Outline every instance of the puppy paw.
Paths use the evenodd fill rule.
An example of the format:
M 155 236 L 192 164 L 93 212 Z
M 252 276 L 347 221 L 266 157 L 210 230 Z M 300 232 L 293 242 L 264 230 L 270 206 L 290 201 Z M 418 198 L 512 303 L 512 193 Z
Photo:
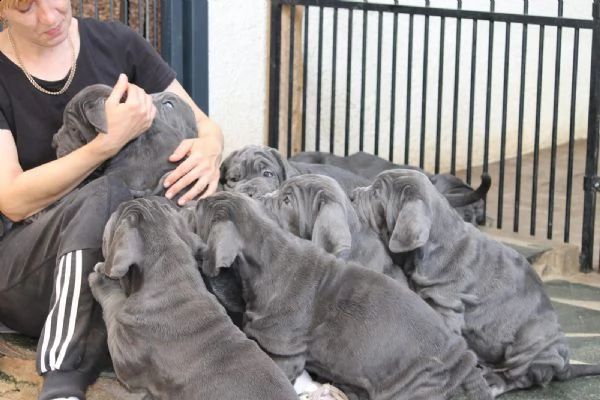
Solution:
M 97 273 L 104 274 L 105 272 L 105 263 L 103 262 L 99 262 L 95 264 L 94 271 Z

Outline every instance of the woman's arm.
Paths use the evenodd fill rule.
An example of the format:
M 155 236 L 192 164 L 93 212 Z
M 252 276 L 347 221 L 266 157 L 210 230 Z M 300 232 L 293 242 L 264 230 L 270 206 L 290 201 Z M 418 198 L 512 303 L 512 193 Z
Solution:
M 224 137 L 219 126 L 204 113 L 195 103 L 178 81 L 174 80 L 165 90 L 175 93 L 187 102 L 192 108 L 196 117 L 198 133 L 198 139 L 188 139 L 183 141 L 168 159 L 172 162 L 177 162 L 187 157 L 165 180 L 165 185 L 168 189 L 166 197 L 171 198 L 183 189 L 188 189 L 178 202 L 182 205 L 198 196 L 205 197 L 215 192 L 219 181 L 221 161 L 224 143 Z
M 20 221 L 47 207 L 71 191 L 99 166 L 108 156 L 102 152 L 102 146 L 94 141 L 57 160 L 50 162 L 24 172 L 19 164 L 15 142 L 10 131 L 6 130 L 0 130 L 0 146 L 3 150 L 3 155 L 0 159 L 0 212 L 13 221 Z
M 156 109 L 152 102 L 152 98 L 137 86 L 128 83 L 125 75 L 121 75 L 111 94 L 106 101 L 106 114 L 108 133 L 99 134 L 90 142 L 65 156 L 24 172 L 19 163 L 17 149 L 12 134 L 9 130 L 0 130 L 0 147 L 3 151 L 3 155 L 0 159 L 0 212 L 13 221 L 20 221 L 47 207 L 71 191 L 105 161 L 113 156 L 127 143 L 148 129 L 156 113 Z M 127 92 L 127 100 L 121 103 L 121 98 Z

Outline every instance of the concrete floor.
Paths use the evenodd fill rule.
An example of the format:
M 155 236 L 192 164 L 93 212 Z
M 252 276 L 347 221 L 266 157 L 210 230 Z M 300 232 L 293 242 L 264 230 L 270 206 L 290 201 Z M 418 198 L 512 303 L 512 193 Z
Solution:
M 551 204 L 549 193 L 550 186 L 551 154 L 549 148 L 539 152 L 537 186 L 533 184 L 534 158 L 532 154 L 525 155 L 522 159 L 520 193 L 518 218 L 515 218 L 517 159 L 506 160 L 504 167 L 504 183 L 500 188 L 500 163 L 489 164 L 488 171 L 492 177 L 492 186 L 486 198 L 486 213 L 488 217 L 488 232 L 494 235 L 504 236 L 548 246 L 554 246 L 567 243 L 580 249 L 583 223 L 583 179 L 585 170 L 586 148 L 586 139 L 574 142 L 572 159 L 573 165 L 572 190 L 571 197 L 567 196 L 567 168 L 569 161 L 568 144 L 557 147 L 556 158 L 554 200 Z M 482 167 L 472 168 L 471 184 L 477 187 Z M 598 271 L 600 249 L 596 246 L 594 250 L 593 270 Z M 595 243 L 600 242 L 600 223 L 595 223 Z M 570 201 L 570 221 L 565 221 L 567 214 L 567 201 Z M 538 192 L 534 207 L 532 196 L 534 187 Z M 565 241 L 564 232 L 565 225 L 569 227 L 569 237 Z M 459 171 L 455 174 L 465 179 L 466 171 Z M 596 215 L 600 218 L 600 202 L 597 202 Z M 516 221 L 518 225 L 518 230 L 513 229 Z M 530 211 L 535 208 L 535 214 Z M 549 214 L 550 208 L 554 211 Z M 500 220 L 501 226 L 497 227 Z M 533 228 L 534 234 L 530 234 Z M 574 270 L 579 268 L 575 265 Z
M 574 276 L 560 280 L 546 281 L 546 286 L 570 344 L 573 362 L 600 363 L 600 274 Z M 34 353 L 36 344 L 34 340 L 12 335 L 0 335 L 0 400 L 35 400 L 42 380 L 35 373 Z M 506 400 L 600 400 L 600 377 L 588 377 L 565 382 L 553 382 L 549 387 L 509 393 L 500 398 Z M 139 400 L 140 396 L 127 393 L 114 378 L 111 374 L 107 373 L 88 391 L 88 400 Z M 576 283 L 584 279 L 586 284 Z

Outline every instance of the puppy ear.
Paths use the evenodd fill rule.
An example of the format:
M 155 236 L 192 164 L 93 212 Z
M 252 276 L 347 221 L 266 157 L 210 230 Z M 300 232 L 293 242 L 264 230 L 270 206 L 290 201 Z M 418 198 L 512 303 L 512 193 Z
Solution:
M 281 154 L 277 149 L 271 148 L 270 147 L 270 152 L 273 158 L 277 163 L 282 174 L 280 183 L 286 180 L 287 180 L 289 173 L 287 163 L 283 161 L 283 158 Z
M 400 211 L 396 219 L 394 228 L 391 235 L 388 246 L 391 251 L 395 253 L 405 252 L 413 250 L 422 246 L 426 243 L 429 237 L 432 222 L 430 213 L 423 200 L 418 199 L 406 202 Z
M 106 261 L 104 267 L 104 271 L 106 275 L 112 278 L 118 279 L 123 277 L 128 273 L 131 266 L 142 263 L 143 254 L 142 241 L 137 224 L 137 218 L 133 215 L 119 221 L 112 236 L 111 242 L 108 246 L 108 253 L 106 256 Z
M 206 285 L 210 292 L 214 294 L 218 301 L 229 311 L 243 313 L 246 309 L 242 294 L 242 288 L 241 283 L 237 277 L 236 272 L 231 269 L 225 269 L 214 277 L 206 278 L 205 281 Z
M 88 121 L 96 130 L 93 137 L 95 137 L 95 133 L 99 132 L 107 133 L 107 124 L 105 108 L 105 98 L 101 97 L 96 99 L 84 102 L 83 107 L 83 112 L 85 117 Z M 94 138 L 85 138 L 90 140 Z
M 211 228 L 207 243 L 207 248 L 203 257 L 203 261 L 201 266 L 202 272 L 209 277 L 213 277 L 218 275 L 221 268 L 229 268 L 234 262 L 237 256 L 241 254 L 243 243 L 235 226 L 232 221 L 219 222 Z
M 346 215 L 341 205 L 337 203 L 331 203 L 322 206 L 314 224 L 312 235 L 312 242 L 316 245 L 335 255 L 340 258 L 345 259 L 349 256 L 352 243 L 350 229 L 348 225 Z

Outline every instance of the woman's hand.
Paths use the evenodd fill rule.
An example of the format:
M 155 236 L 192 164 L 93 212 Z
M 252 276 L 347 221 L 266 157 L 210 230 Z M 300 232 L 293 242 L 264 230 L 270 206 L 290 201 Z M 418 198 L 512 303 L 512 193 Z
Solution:
M 104 148 L 112 155 L 116 154 L 123 146 L 149 129 L 155 116 L 157 111 L 151 96 L 135 84 L 129 83 L 125 74 L 121 74 L 111 93 L 105 103 L 105 107 L 107 127 L 107 131 L 105 135 L 99 135 L 104 141 Z M 122 98 L 126 95 L 126 100 L 121 102 Z
M 220 166 L 222 154 L 222 146 L 218 139 L 211 136 L 207 136 L 194 139 L 184 139 L 169 158 L 170 162 L 178 162 L 185 158 L 181 164 L 166 177 L 164 185 L 168 189 L 166 193 L 167 198 L 172 198 L 185 188 L 190 187 L 184 195 L 179 198 L 178 204 L 182 205 L 202 194 L 201 198 L 207 197 L 215 192 L 217 187 L 220 175 Z

